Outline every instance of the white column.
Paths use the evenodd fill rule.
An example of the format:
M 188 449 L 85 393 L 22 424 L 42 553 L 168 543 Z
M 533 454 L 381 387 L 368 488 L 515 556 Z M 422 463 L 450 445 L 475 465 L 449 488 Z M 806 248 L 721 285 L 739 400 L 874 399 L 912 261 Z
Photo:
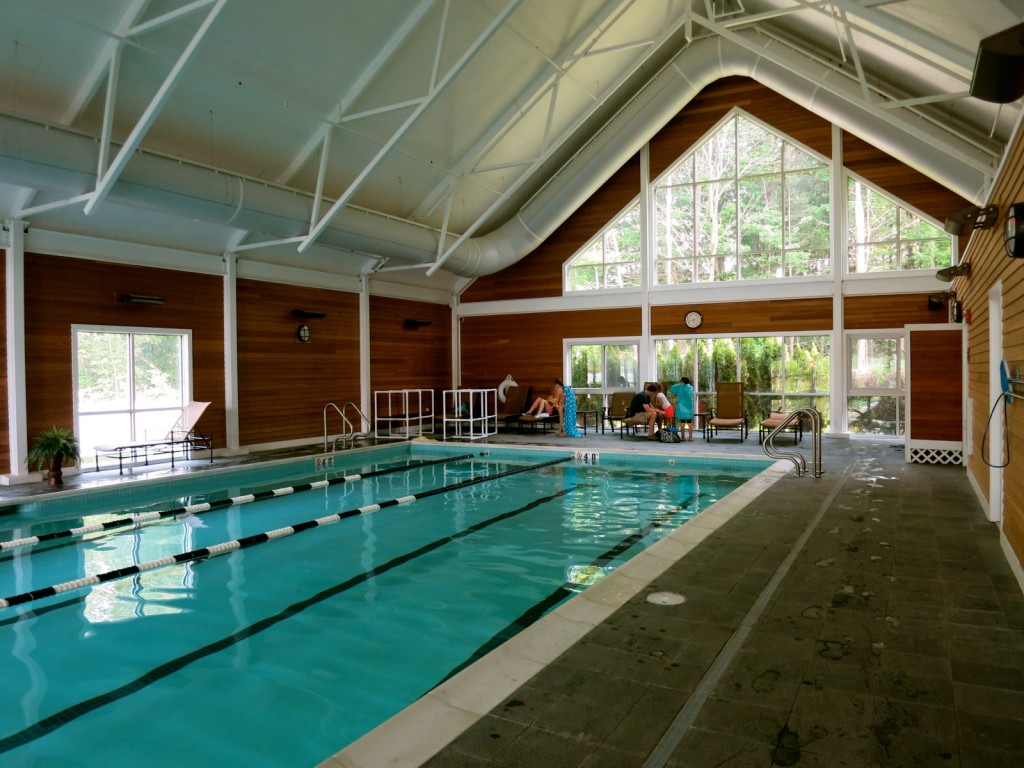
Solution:
M 25 306 L 24 277 L 25 235 L 28 225 L 25 221 L 9 219 L 4 222 L 6 241 L 5 257 L 6 283 L 6 323 L 8 414 L 11 474 L 0 477 L 0 483 L 9 484 L 37 481 L 40 475 L 34 473 L 30 475 L 26 463 L 28 448 L 25 364 Z
M 360 278 L 359 309 L 359 349 L 360 371 L 360 409 L 370 419 L 374 418 L 371 412 L 372 393 L 371 388 L 371 341 L 370 302 L 369 279 L 364 273 Z
M 832 162 L 830 179 L 831 193 L 831 267 L 833 280 L 832 301 L 833 330 L 831 336 L 830 365 L 830 395 L 829 434 L 835 436 L 849 436 L 847 423 L 846 390 L 848 376 L 845 346 L 844 285 L 844 277 L 846 273 L 846 255 L 848 251 L 848 237 L 846 213 L 846 189 L 842 143 L 842 131 L 838 126 L 832 125 Z
M 237 254 L 228 252 L 223 255 L 224 271 L 224 305 L 223 314 L 225 395 L 226 434 L 225 439 L 227 452 L 240 452 L 239 408 L 238 397 L 238 343 L 237 320 Z
M 644 381 L 658 381 L 656 365 L 657 359 L 651 340 L 650 303 L 650 288 L 652 284 L 655 268 L 653 191 L 650 182 L 649 155 L 649 144 L 645 144 L 640 151 L 640 201 L 639 205 L 641 256 L 641 339 L 639 351 L 638 368 L 640 375 L 638 386 L 641 390 Z

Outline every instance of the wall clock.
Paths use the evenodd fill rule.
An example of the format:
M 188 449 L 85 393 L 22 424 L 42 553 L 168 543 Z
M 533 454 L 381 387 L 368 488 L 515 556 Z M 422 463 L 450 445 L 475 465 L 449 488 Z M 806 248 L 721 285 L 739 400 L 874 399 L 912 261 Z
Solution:
M 296 333 L 297 339 L 301 342 L 308 342 L 311 336 L 311 332 L 309 326 L 305 324 L 302 324 L 297 327 Z
M 703 321 L 703 318 L 701 313 L 697 311 L 690 311 L 685 314 L 684 321 L 686 326 L 691 329 L 695 329 L 700 327 Z

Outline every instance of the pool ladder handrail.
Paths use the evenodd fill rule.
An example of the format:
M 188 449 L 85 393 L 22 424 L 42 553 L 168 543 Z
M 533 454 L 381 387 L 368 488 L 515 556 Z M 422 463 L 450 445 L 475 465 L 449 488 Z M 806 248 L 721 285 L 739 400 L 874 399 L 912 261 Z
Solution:
M 766 437 L 763 445 L 765 453 L 771 457 L 780 459 L 785 458 L 793 462 L 797 471 L 797 476 L 802 476 L 808 473 L 807 462 L 803 455 L 795 451 L 783 451 L 774 446 L 774 438 L 798 419 L 806 415 L 809 419 L 811 424 L 812 458 L 811 472 L 813 477 L 820 478 L 822 474 L 821 455 L 821 415 L 815 408 L 805 407 L 793 411 L 776 427 Z
M 340 440 L 343 449 L 353 447 L 356 439 L 368 436 L 372 430 L 369 418 L 351 401 L 347 401 L 340 409 L 333 401 L 326 404 L 323 410 L 324 436 L 324 452 L 338 449 L 338 444 Z M 328 435 L 328 411 L 333 408 L 339 414 L 343 423 L 343 431 L 331 442 Z M 351 419 L 345 413 L 350 409 L 354 411 L 361 426 L 365 424 L 366 428 L 362 431 L 357 430 Z

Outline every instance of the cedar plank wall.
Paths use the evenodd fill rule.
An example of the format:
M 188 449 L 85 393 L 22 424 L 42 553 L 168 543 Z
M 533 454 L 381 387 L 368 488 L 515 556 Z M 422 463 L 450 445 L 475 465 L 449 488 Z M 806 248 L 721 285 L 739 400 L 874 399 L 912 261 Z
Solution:
M 912 331 L 911 336 L 909 367 L 912 373 L 910 384 L 910 399 L 911 403 L 909 433 L 914 440 L 960 441 L 962 436 L 962 377 L 961 330 Z M 934 386 L 939 382 L 944 386 Z
M 519 385 L 532 387 L 533 397 L 549 393 L 555 377 L 561 377 L 563 369 L 563 338 L 602 336 L 638 336 L 641 332 L 640 308 L 531 313 L 511 317 L 500 315 L 465 317 L 460 327 L 462 350 L 463 380 L 461 386 L 468 388 L 495 388 L 510 372 Z
M 223 283 L 220 277 L 27 253 L 25 259 L 25 323 L 30 332 L 25 344 L 27 428 L 30 437 L 53 425 L 73 427 L 72 343 L 71 324 L 192 329 L 193 398 L 213 403 L 199 422 L 199 430 L 212 436 L 216 445 L 224 445 L 225 417 L 224 404 Z M 166 297 L 166 304 L 159 306 L 121 303 L 115 298 L 122 292 Z
M 928 309 L 927 294 L 901 294 L 880 296 L 844 296 L 844 327 L 848 330 L 901 329 L 907 324 L 931 324 L 948 322 L 948 313 L 944 311 L 932 311 Z M 943 290 L 943 284 L 937 281 L 937 291 Z
M 964 257 L 971 265 L 971 275 L 955 279 L 952 285 L 972 319 L 968 326 L 968 387 L 973 407 L 972 416 L 971 455 L 968 461 L 968 471 L 987 500 L 989 492 L 989 469 L 983 461 L 982 442 L 992 406 L 989 396 L 989 372 L 990 358 L 988 292 L 997 282 L 1001 282 L 1003 306 L 1003 358 L 1009 362 L 1011 371 L 1024 368 L 1024 259 L 1009 259 L 1003 247 L 1001 225 L 1010 204 L 1024 201 L 1024 134 L 1018 130 L 1014 145 L 1008 154 L 1003 170 L 988 202 L 998 204 L 1000 212 L 999 226 L 990 230 L 976 230 Z M 1002 531 L 1019 561 L 1024 561 L 1024 415 L 1024 401 L 1016 400 L 1005 411 L 1006 415 L 1010 464 L 1003 471 L 1004 494 Z M 994 460 L 985 445 L 985 457 Z
M 756 301 L 687 305 L 684 310 L 674 306 L 651 306 L 651 335 L 673 335 L 678 338 L 688 336 L 747 332 L 753 329 L 769 332 L 830 331 L 833 323 L 831 298 L 813 298 L 766 301 Z M 683 323 L 684 313 L 694 308 L 703 314 L 703 323 L 699 329 L 691 330 Z
M 241 279 L 237 281 L 238 373 L 239 433 L 242 446 L 319 437 L 323 431 L 323 412 L 326 403 L 333 402 L 340 407 L 347 401 L 360 402 L 359 365 L 359 299 L 358 294 Z M 327 312 L 326 318 L 299 319 L 290 315 L 293 308 Z M 296 329 L 303 322 L 311 328 L 311 340 L 305 344 L 297 340 Z
M 370 301 L 371 391 L 402 389 L 432 389 L 435 393 L 435 411 L 441 409 L 441 392 L 452 387 L 452 354 L 451 333 L 452 311 L 449 306 L 401 299 L 372 296 Z M 428 321 L 432 324 L 413 329 L 404 327 L 403 321 L 407 319 Z

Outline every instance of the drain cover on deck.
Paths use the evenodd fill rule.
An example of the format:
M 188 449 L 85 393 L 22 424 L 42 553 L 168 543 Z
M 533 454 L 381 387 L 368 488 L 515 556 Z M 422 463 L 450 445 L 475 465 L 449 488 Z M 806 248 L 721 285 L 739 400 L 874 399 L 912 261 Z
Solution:
M 649 594 L 645 599 L 649 602 L 658 605 L 677 605 L 685 602 L 686 598 L 680 594 L 668 592 L 657 592 Z

